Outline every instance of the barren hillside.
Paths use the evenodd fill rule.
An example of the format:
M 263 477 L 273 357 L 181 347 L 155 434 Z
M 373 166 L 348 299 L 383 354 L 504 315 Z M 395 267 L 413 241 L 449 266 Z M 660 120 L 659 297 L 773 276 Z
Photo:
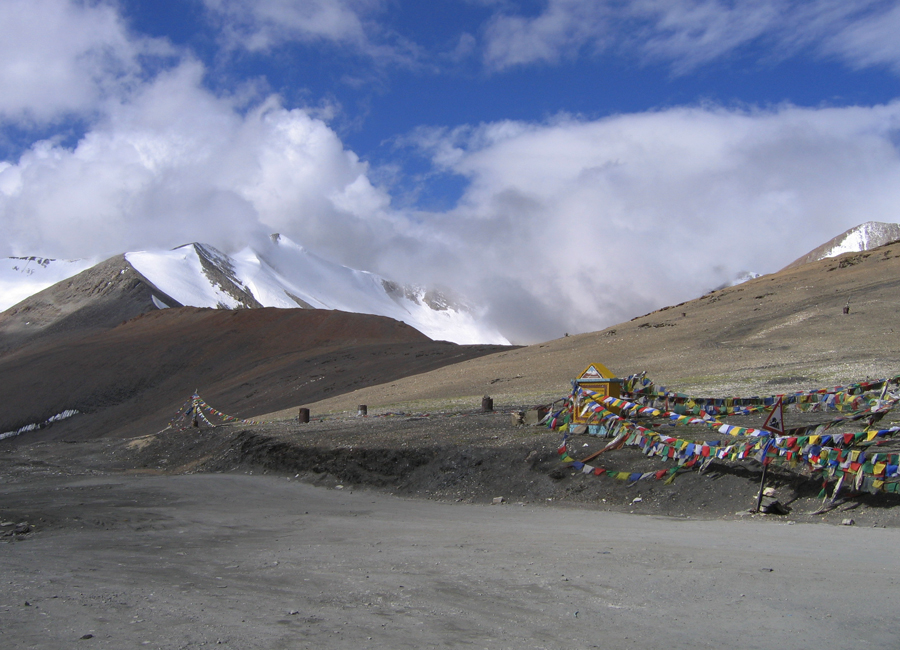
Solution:
M 401 402 L 420 402 L 425 409 L 450 401 L 473 405 L 484 395 L 491 395 L 497 404 L 542 403 L 566 394 L 571 379 L 591 362 L 601 362 L 619 376 L 644 371 L 658 383 L 678 390 L 720 394 L 767 394 L 895 374 L 900 368 L 900 325 L 896 324 L 900 305 L 900 241 L 863 253 L 851 253 L 768 275 L 598 331 L 498 353 L 385 385 L 361 390 L 311 405 L 316 412 L 349 410 L 364 402 L 371 408 L 390 408 Z M 849 314 L 842 313 L 849 300 Z

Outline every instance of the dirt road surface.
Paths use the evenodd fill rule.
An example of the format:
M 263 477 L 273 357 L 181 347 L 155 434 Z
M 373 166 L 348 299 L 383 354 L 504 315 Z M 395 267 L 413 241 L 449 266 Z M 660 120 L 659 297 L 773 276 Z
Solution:
M 165 476 L 113 474 L 27 478 L 3 486 L 4 508 L 27 514 L 36 530 L 0 546 L 0 627 L 6 648 L 193 648 L 216 645 L 234 648 L 778 648 L 844 647 L 897 648 L 896 596 L 900 591 L 900 529 L 791 523 L 782 520 L 701 521 L 533 505 L 473 505 L 400 498 L 364 490 L 313 487 L 288 477 L 228 474 Z

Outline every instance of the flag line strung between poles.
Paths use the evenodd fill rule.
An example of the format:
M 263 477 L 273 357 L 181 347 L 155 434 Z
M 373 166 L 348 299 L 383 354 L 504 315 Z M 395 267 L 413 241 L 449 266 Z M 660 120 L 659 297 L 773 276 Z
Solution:
M 184 404 L 161 432 L 171 428 L 180 431 L 190 428 L 193 424 L 193 416 L 195 416 L 213 429 L 217 426 L 209 420 L 204 412 L 218 417 L 228 423 L 234 422 L 244 424 L 262 424 L 260 420 L 242 419 L 224 413 L 211 406 L 207 403 L 195 392 Z M 182 426 L 177 426 L 184 421 L 188 422 Z
M 829 479 L 838 478 L 832 500 L 848 477 L 858 489 L 900 493 L 900 454 L 883 453 L 829 446 L 830 442 L 842 446 L 879 444 L 899 431 L 900 427 L 841 434 L 820 434 L 835 424 L 883 415 L 896 406 L 898 398 L 886 399 L 888 384 L 897 383 L 898 375 L 891 379 L 850 385 L 853 391 L 862 386 L 869 390 L 882 389 L 878 399 L 861 399 L 857 404 L 866 404 L 870 409 L 842 418 L 837 418 L 830 423 L 790 429 L 783 436 L 761 429 L 737 428 L 745 432 L 751 431 L 755 440 L 724 445 L 719 442 L 696 442 L 667 436 L 641 426 L 607 409 L 601 402 L 618 406 L 623 414 L 647 414 L 648 408 L 652 416 L 673 418 L 685 424 L 703 424 L 715 428 L 722 433 L 732 433 L 733 426 L 718 422 L 705 413 L 705 417 L 693 418 L 644 406 L 627 400 L 600 396 L 574 384 L 569 400 L 570 409 L 576 395 L 602 399 L 585 407 L 581 414 L 594 411 L 616 439 L 600 452 L 623 446 L 639 447 L 647 455 L 676 460 L 678 468 L 692 469 L 698 462 L 705 466 L 715 458 L 734 461 L 752 458 L 764 463 L 789 464 L 794 470 L 802 464 L 813 472 L 826 476 L 822 494 Z M 615 472 L 573 459 L 567 449 L 568 431 L 558 451 L 562 462 L 586 474 L 605 475 L 622 480 L 635 481 L 650 477 L 674 479 L 677 472 L 662 470 L 654 472 Z M 547 415 L 546 420 L 551 429 L 567 429 L 571 419 L 561 411 Z M 851 393 L 844 387 L 835 387 L 846 394 Z M 809 435 L 796 435 L 796 432 L 814 432 Z
M 623 381 L 622 390 L 624 395 L 647 401 L 669 403 L 676 407 L 668 410 L 689 409 L 696 415 L 702 410 L 712 415 L 748 414 L 770 408 L 779 397 L 783 403 L 804 410 L 816 410 L 817 404 L 831 400 L 846 401 L 848 397 L 879 389 L 889 384 L 900 384 L 900 374 L 890 378 L 860 382 L 843 386 L 838 386 L 764 397 L 698 397 L 656 388 L 652 381 L 646 378 L 646 373 L 630 375 Z M 829 398 L 830 394 L 837 397 Z
M 714 429 L 719 433 L 735 436 L 761 436 L 768 435 L 767 430 L 732 425 L 715 419 L 705 413 L 700 417 L 692 417 L 644 406 L 619 398 L 601 395 L 573 384 L 573 396 L 583 396 L 593 401 L 585 404 L 579 414 L 582 418 L 590 411 L 602 419 L 611 416 L 624 418 L 637 416 L 662 418 L 670 420 L 667 424 L 671 426 L 700 424 Z M 820 433 L 839 424 L 869 417 L 882 417 L 897 404 L 898 399 L 884 400 L 859 400 L 856 406 L 868 405 L 870 410 L 860 410 L 845 417 L 835 418 L 831 422 L 792 428 L 788 431 L 794 435 L 801 435 L 812 432 Z M 609 409 L 616 408 L 621 416 Z

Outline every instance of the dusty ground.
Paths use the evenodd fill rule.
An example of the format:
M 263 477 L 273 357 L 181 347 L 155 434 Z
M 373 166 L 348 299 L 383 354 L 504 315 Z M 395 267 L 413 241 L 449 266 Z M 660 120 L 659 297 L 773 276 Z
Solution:
M 900 530 L 769 521 L 690 520 L 539 506 L 454 504 L 393 497 L 363 490 L 317 488 L 283 477 L 231 473 L 164 476 L 114 474 L 48 477 L 3 485 L 3 501 L 54 523 L 46 526 L 37 518 L 33 534 L 0 547 L 0 625 L 7 648 L 192 648 L 216 645 L 235 648 L 611 648 L 728 648 L 897 647 L 894 626 L 900 569 Z

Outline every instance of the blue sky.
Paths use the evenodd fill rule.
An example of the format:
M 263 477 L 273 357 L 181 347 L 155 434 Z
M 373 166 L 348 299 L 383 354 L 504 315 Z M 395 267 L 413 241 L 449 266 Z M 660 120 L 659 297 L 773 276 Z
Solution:
M 403 280 L 453 287 L 475 301 L 515 341 L 531 341 L 595 329 L 698 295 L 744 271 L 772 272 L 858 222 L 900 221 L 900 3 L 879 1 L 554 0 L 433 0 L 427 3 L 398 0 L 220 0 L 142 1 L 5 0 L 0 7 L 0 220 L 5 233 L 0 255 L 99 256 L 201 240 L 233 251 L 260 233 L 278 231 L 328 258 Z

